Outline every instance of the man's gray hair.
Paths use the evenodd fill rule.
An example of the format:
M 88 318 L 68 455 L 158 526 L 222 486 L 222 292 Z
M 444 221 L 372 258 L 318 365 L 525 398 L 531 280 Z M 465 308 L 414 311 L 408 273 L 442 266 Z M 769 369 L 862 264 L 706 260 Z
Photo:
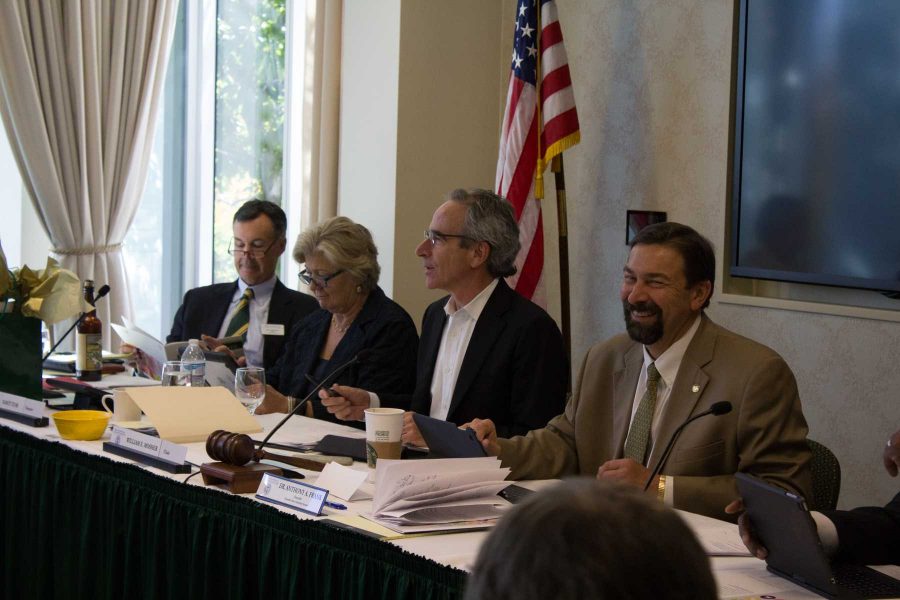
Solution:
M 448 195 L 450 200 L 464 204 L 467 208 L 462 234 L 478 242 L 485 241 L 491 248 L 486 265 L 488 271 L 492 277 L 507 277 L 516 273 L 515 259 L 520 248 L 519 229 L 514 217 L 512 206 L 503 198 L 490 191 L 482 189 L 455 189 Z M 467 247 L 471 242 L 463 239 L 460 246 Z

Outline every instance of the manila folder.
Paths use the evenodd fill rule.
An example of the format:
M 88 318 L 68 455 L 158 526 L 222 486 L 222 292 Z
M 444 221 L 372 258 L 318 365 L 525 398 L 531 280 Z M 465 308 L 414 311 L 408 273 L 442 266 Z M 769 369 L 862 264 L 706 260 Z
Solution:
M 236 433 L 256 433 L 262 431 L 262 427 L 240 402 L 225 387 L 198 387 L 161 386 L 153 387 L 119 389 L 118 393 L 127 393 L 148 417 L 162 439 L 177 443 L 184 443 L 205 441 L 209 434 L 218 429 Z

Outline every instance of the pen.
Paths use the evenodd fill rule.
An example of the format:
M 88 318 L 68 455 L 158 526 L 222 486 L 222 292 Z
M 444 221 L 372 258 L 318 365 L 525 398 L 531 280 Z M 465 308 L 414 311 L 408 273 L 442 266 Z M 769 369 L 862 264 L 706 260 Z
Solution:
M 324 504 L 327 507 L 339 510 L 346 510 L 347 506 L 341 504 L 328 501 L 325 501 Z

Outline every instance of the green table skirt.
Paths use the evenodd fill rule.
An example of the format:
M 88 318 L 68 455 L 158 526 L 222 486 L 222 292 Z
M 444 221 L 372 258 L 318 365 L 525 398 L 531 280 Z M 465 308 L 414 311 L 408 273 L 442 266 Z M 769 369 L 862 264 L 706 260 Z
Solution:
M 157 476 L 140 468 L 72 450 L 65 445 L 46 441 L 0 426 L 0 598 L 299 598 L 420 599 L 461 597 L 466 573 L 411 554 L 389 544 L 309 520 L 302 520 L 246 498 L 232 496 Z

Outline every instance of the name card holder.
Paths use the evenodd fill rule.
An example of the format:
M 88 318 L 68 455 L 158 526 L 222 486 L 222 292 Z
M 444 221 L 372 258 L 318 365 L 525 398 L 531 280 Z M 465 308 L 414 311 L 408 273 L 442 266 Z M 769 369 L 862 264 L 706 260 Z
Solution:
M 41 400 L 34 400 L 0 391 L 0 417 L 1 417 L 34 427 L 47 427 L 49 423 L 48 417 L 43 416 L 44 404 Z
M 190 473 L 192 469 L 191 465 L 185 462 L 187 448 L 159 438 L 120 427 L 114 427 L 109 442 L 103 442 L 103 450 L 173 474 L 183 474 Z
M 327 504 L 329 490 L 267 473 L 263 475 L 257 491 L 256 497 L 262 500 L 274 503 L 315 516 L 321 516 L 323 507 Z

